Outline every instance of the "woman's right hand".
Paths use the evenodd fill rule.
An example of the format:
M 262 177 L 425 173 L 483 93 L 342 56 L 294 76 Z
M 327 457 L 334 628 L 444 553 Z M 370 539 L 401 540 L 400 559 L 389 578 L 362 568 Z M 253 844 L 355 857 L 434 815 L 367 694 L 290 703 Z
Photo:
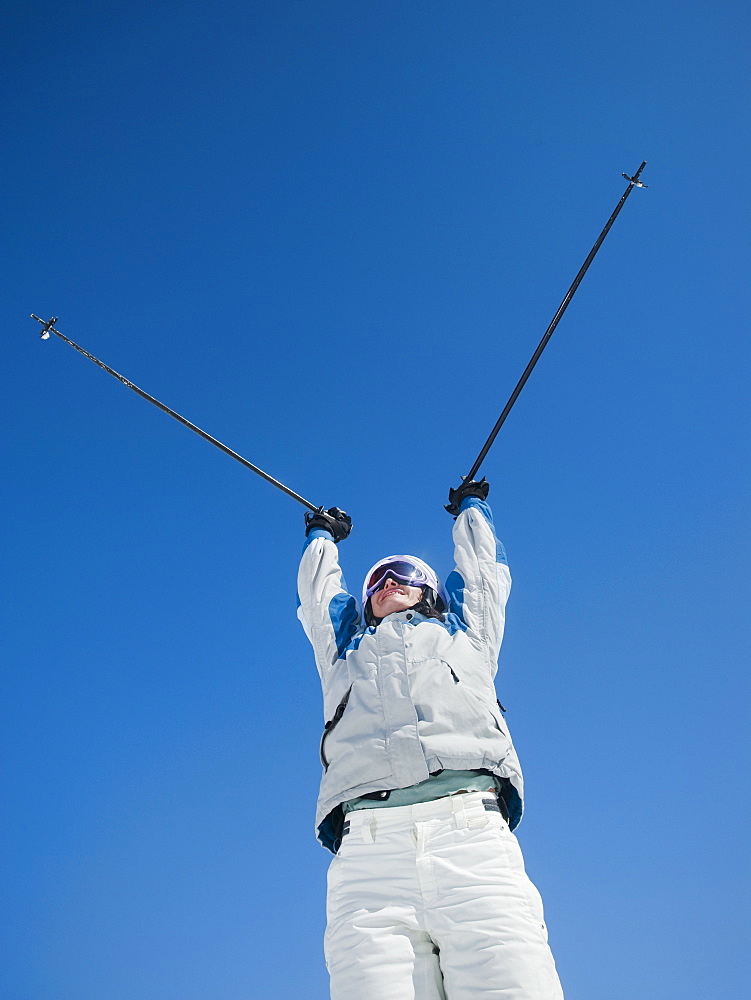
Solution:
M 329 508 L 327 512 L 321 507 L 314 512 L 305 513 L 306 536 L 315 528 L 322 529 L 329 532 L 336 543 L 348 537 L 352 527 L 352 520 L 346 512 L 336 507 Z

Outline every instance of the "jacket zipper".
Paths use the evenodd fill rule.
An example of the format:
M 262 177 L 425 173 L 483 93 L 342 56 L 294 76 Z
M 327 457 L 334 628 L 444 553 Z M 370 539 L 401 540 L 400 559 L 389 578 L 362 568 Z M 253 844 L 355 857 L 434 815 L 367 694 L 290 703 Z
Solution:
M 341 719 L 347 706 L 353 685 L 350 686 L 337 708 L 332 719 L 326 722 L 324 728 L 320 744 L 320 757 L 324 770 L 328 770 L 329 762 L 325 755 L 324 750 L 325 741 Z

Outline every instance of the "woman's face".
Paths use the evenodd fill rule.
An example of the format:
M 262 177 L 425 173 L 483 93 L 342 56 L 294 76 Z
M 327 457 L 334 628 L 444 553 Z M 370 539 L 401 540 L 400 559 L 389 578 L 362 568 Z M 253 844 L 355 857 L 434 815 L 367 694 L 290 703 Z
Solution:
M 382 618 L 394 612 L 405 610 L 414 606 L 422 598 L 422 588 L 404 584 L 389 576 L 382 587 L 370 597 L 371 607 L 374 617 Z

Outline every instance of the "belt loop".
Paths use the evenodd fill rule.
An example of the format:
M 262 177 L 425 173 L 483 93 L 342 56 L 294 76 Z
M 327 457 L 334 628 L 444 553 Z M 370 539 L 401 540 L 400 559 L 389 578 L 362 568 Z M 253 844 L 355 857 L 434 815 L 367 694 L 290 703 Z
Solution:
M 467 819 L 465 809 L 465 804 L 463 800 L 466 796 L 459 794 L 450 795 L 450 800 L 455 819 L 456 829 L 463 829 L 467 827 Z
M 376 810 L 368 810 L 364 812 L 361 824 L 362 841 L 367 844 L 371 844 L 375 842 L 376 820 Z

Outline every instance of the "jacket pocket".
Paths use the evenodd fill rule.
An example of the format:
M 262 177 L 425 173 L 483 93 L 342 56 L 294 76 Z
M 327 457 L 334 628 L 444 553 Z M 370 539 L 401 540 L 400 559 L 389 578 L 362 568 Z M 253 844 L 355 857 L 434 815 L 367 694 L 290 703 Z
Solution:
M 510 739 L 509 734 L 501 723 L 502 716 L 499 711 L 496 711 L 496 706 L 502 711 L 500 701 L 496 698 L 494 704 L 484 699 L 478 692 L 459 677 L 454 669 L 450 664 L 446 663 L 453 679 L 455 685 L 461 684 L 464 690 L 473 702 L 481 709 L 484 714 L 489 714 L 493 722 L 494 726 L 506 739 Z
M 332 719 L 326 722 L 324 728 L 320 744 L 320 759 L 325 771 L 328 769 L 330 763 L 325 755 L 325 742 L 330 734 L 340 721 L 346 709 L 352 689 L 351 685 L 337 707 Z

